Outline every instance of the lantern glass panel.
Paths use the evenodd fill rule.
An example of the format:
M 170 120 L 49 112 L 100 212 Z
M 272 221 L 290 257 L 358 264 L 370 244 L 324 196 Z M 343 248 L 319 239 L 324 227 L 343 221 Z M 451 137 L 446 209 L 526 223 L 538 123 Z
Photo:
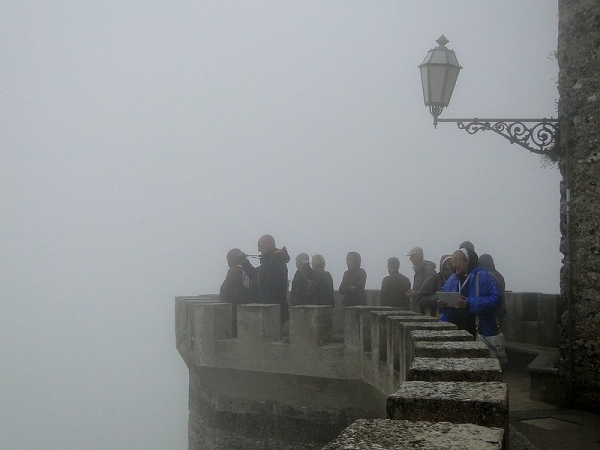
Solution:
M 446 66 L 442 65 L 435 65 L 429 67 L 430 88 L 430 103 L 437 105 L 447 106 L 447 103 L 444 103 L 444 95 L 446 76 L 447 73 Z

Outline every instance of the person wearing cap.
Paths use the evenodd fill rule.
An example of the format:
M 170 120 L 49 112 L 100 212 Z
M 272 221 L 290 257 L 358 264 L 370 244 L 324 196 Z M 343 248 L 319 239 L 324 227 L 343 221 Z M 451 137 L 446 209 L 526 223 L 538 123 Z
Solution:
M 443 255 L 440 260 L 440 268 L 439 272 L 427 278 L 423 283 L 417 295 L 416 300 L 422 314 L 428 314 L 433 317 L 437 317 L 437 304 L 438 298 L 436 293 L 443 290 L 443 288 L 447 280 L 454 272 L 451 255 Z
M 408 290 L 406 294 L 409 298 L 411 305 L 411 309 L 416 309 L 416 298 L 425 280 L 429 277 L 436 274 L 435 273 L 436 264 L 430 261 L 424 259 L 423 249 L 417 246 L 412 248 L 407 255 L 413 265 L 414 276 L 412 289 Z
M 389 306 L 404 309 L 409 309 L 409 300 L 405 293 L 411 289 L 411 281 L 405 276 L 399 272 L 400 264 L 399 259 L 395 257 L 388 258 L 387 267 L 389 275 L 385 277 L 382 281 L 380 299 L 380 304 L 383 306 Z
M 459 328 L 467 331 L 475 337 L 476 333 L 476 323 L 478 319 L 480 331 L 486 336 L 495 336 L 498 332 L 496 320 L 496 313 L 499 306 L 500 292 L 495 281 L 485 268 L 480 265 L 478 256 L 475 252 L 465 248 L 461 248 L 453 253 L 452 260 L 455 273 L 447 280 L 444 286 L 444 292 L 459 292 L 462 298 L 455 307 L 449 307 L 441 300 L 437 300 L 441 313 L 440 321 L 455 323 Z
M 311 300 L 316 285 L 314 272 L 310 265 L 308 253 L 299 253 L 296 257 L 296 264 L 297 270 L 292 281 L 290 297 L 290 302 L 291 306 L 294 306 L 306 304 L 313 304 Z

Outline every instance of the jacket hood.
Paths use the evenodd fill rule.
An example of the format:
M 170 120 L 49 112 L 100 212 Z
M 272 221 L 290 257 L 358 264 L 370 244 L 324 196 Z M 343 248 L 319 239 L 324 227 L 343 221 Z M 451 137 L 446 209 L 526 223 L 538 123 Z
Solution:
M 495 264 L 493 259 L 491 255 L 487 254 L 482 254 L 479 258 L 479 264 L 488 270 L 488 271 L 495 270 Z
M 276 248 L 276 249 L 269 250 L 261 255 L 260 259 L 262 264 L 264 260 L 272 258 L 280 259 L 286 263 L 286 264 L 290 261 L 290 257 L 286 248 L 287 247 L 283 247 L 280 249 Z

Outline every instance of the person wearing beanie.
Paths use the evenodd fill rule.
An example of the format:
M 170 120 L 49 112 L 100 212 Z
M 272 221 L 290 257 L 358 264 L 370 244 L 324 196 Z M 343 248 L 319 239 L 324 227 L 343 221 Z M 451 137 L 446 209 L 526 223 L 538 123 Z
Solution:
M 468 331 L 475 337 L 476 333 L 476 323 L 475 316 L 479 316 L 479 330 L 486 336 L 495 336 L 498 332 L 496 320 L 496 313 L 499 306 L 500 292 L 496 283 L 486 269 L 479 265 L 478 255 L 473 251 L 466 248 L 461 248 L 452 254 L 452 262 L 455 273 L 450 276 L 444 286 L 444 292 L 459 292 L 462 297 L 456 308 L 449 307 L 441 300 L 437 300 L 441 313 L 440 321 L 455 323 L 461 329 Z
M 248 303 L 250 298 L 250 289 L 249 278 L 240 264 L 240 260 L 243 253 L 240 249 L 234 248 L 229 251 L 226 256 L 227 263 L 229 268 L 224 281 L 220 289 L 219 297 L 220 301 L 232 304 L 232 328 L 233 336 L 237 338 L 237 306 L 240 304 Z

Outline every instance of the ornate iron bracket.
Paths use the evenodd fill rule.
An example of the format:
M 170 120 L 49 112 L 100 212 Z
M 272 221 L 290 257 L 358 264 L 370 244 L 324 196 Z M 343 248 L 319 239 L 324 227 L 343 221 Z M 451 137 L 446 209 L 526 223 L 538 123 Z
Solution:
M 504 137 L 509 140 L 511 144 L 515 143 L 525 148 L 531 152 L 542 155 L 548 153 L 553 150 L 558 142 L 560 135 L 558 120 L 553 118 L 547 119 L 440 119 L 434 118 L 434 127 L 439 122 L 446 122 L 457 123 L 458 128 L 466 131 L 470 134 L 474 134 L 479 131 L 490 130 Z M 534 124 L 529 126 L 525 124 Z

